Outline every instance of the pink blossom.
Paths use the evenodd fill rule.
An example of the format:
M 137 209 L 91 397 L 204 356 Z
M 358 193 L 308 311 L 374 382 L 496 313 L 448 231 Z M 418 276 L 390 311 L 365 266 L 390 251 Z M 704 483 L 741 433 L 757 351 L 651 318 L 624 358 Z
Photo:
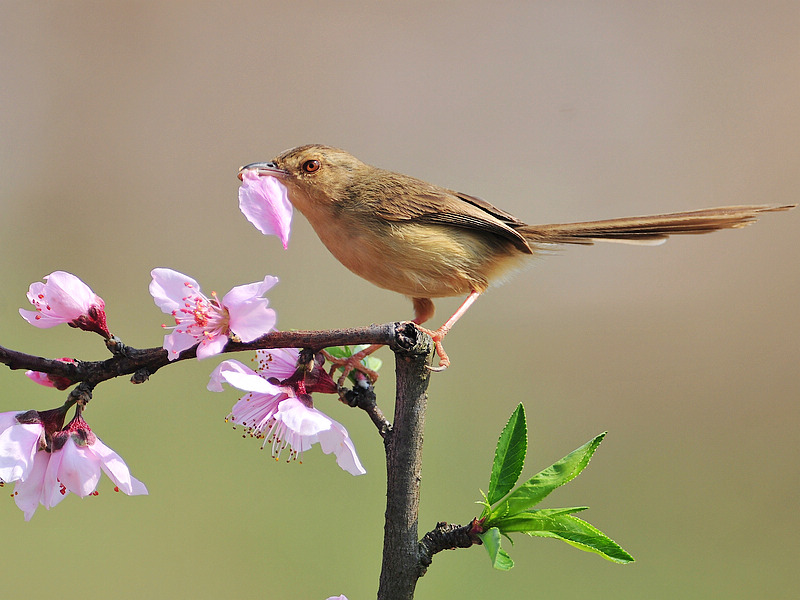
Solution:
M 35 454 L 32 467 L 26 480 L 17 482 L 12 495 L 17 505 L 24 513 L 25 521 L 30 521 L 40 503 L 45 505 L 45 477 L 51 456 L 49 452 L 42 450 Z M 52 508 L 66 496 L 65 493 L 57 495 L 55 502 L 45 508 Z M 46 495 L 51 496 L 49 488 Z
M 35 455 L 44 442 L 44 426 L 38 418 L 30 419 L 25 419 L 30 413 L 16 411 L 12 412 L 0 413 L 0 483 L 7 483 L 17 481 L 24 481 L 29 475 L 33 466 Z M 22 422 L 18 417 L 23 417 Z
M 317 442 L 325 454 L 335 453 L 338 466 L 355 476 L 366 473 L 358 457 L 354 446 L 345 427 L 312 406 L 309 395 L 288 398 L 279 403 L 277 411 L 270 426 L 270 435 L 264 442 L 272 444 L 272 454 L 277 459 L 283 449 L 290 447 L 290 459 L 295 459 Z
M 247 435 L 264 440 L 262 447 L 271 444 L 272 456 L 278 459 L 283 451 L 288 448 L 289 460 L 299 459 L 303 453 L 317 442 L 325 454 L 334 453 L 341 468 L 354 475 L 365 474 L 365 470 L 360 462 L 353 444 L 346 430 L 341 424 L 314 408 L 310 394 L 300 393 L 293 386 L 279 384 L 281 379 L 286 379 L 294 375 L 299 350 L 295 349 L 279 349 L 268 351 L 259 351 L 260 364 L 257 372 L 235 360 L 224 361 L 212 372 L 208 388 L 212 391 L 223 391 L 222 382 L 248 392 L 233 407 L 227 420 L 244 427 Z
M 254 170 L 243 170 L 242 175 L 242 184 L 239 189 L 239 205 L 240 209 L 247 219 L 260 231 L 266 235 L 278 235 L 285 250 L 288 245 L 293 208 L 288 198 L 287 188 L 275 177 L 267 176 L 261 176 Z
M 243 342 L 250 342 L 272 330 L 276 321 L 275 310 L 268 308 L 268 299 L 261 297 L 279 280 L 269 275 L 263 281 L 235 287 L 220 300 L 213 291 L 211 300 L 201 292 L 199 284 L 192 278 L 171 269 L 158 268 L 151 271 L 152 279 L 149 289 L 156 303 L 162 311 L 173 316 L 176 324 L 172 333 L 165 336 L 163 348 L 168 351 L 169 360 L 175 360 L 181 352 L 197 344 L 197 357 L 201 359 L 220 353 L 230 338 L 234 336 Z
M 68 378 L 42 372 L 29 370 L 24 373 L 28 377 L 34 382 L 47 387 L 52 387 L 60 390 L 64 390 L 71 386 L 74 382 Z M 56 359 L 57 361 L 68 363 L 75 363 L 74 359 L 67 357 Z
M 48 328 L 65 322 L 73 327 L 98 333 L 109 339 L 111 335 L 107 328 L 104 301 L 98 296 L 82 281 L 72 274 L 62 271 L 56 271 L 45 277 L 46 283 L 35 282 L 30 285 L 27 297 L 34 307 L 34 311 L 19 309 L 21 316 L 32 325 L 41 328 Z
M 325 600 L 349 600 L 343 595 L 339 595 L 341 596 L 331 597 L 330 597 Z
M 82 417 L 78 416 L 64 430 L 53 434 L 52 452 L 40 451 L 35 454 L 32 469 L 24 481 L 20 480 L 15 486 L 14 497 L 19 508 L 24 511 L 26 521 L 31 519 L 40 503 L 48 509 L 56 505 L 70 492 L 74 493 L 83 498 L 89 495 L 97 495 L 96 490 L 102 471 L 115 483 L 115 491 L 122 491 L 128 495 L 146 495 L 148 492 L 144 484 L 132 476 L 128 467 L 120 456 L 104 444 L 91 430 Z

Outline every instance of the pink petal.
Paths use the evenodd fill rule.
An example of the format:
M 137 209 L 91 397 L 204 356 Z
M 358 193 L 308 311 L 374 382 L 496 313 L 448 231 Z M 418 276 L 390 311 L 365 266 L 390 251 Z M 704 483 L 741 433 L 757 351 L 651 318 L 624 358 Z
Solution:
M 281 240 L 285 250 L 288 245 L 292 214 L 292 205 L 288 198 L 288 192 L 286 188 L 278 179 L 268 176 L 261 177 L 254 171 L 244 171 L 242 175 L 242 184 L 239 189 L 239 205 L 240 209 L 247 219 L 260 231 L 266 235 L 277 235 Z
M 101 467 L 106 474 L 115 484 L 120 490 L 129 495 L 147 495 L 148 492 L 144 484 L 132 476 L 128 467 L 121 457 L 97 438 L 94 443 L 88 446 L 88 450 L 92 453 L 99 459 Z
M 275 395 L 283 393 L 280 388 L 270 383 L 261 376 L 240 362 L 235 360 L 226 360 L 219 364 L 212 373 L 208 387 L 209 391 L 215 391 L 219 392 L 223 391 L 222 383 L 227 383 L 241 390 L 252 392 Z
M 358 475 L 366 473 L 358 458 L 354 447 L 345 428 L 340 424 L 315 408 L 309 408 L 297 399 L 291 398 L 280 403 L 276 420 L 281 421 L 295 436 L 288 435 L 286 438 L 294 450 L 301 452 L 308 450 L 313 444 L 319 442 L 324 454 L 334 453 L 337 458 L 337 463 L 341 468 L 354 475 Z
M 222 299 L 222 304 L 227 307 L 240 303 L 249 301 L 260 298 L 278 282 L 278 278 L 273 276 L 266 276 L 263 281 L 237 286 L 231 289 Z
M 297 367 L 300 350 L 296 348 L 277 348 L 266 350 L 257 350 L 257 355 L 259 362 L 258 371 L 265 377 L 275 377 L 281 380 L 286 379 L 293 375 Z
M 25 372 L 26 376 L 36 383 L 42 385 L 46 387 L 56 387 L 50 379 L 47 373 L 40 372 L 29 370 Z
M 232 372 L 238 373 L 255 374 L 252 370 L 247 367 L 237 360 L 225 360 L 218 365 L 212 372 L 210 376 L 210 380 L 207 386 L 208 391 L 219 392 L 225 391 L 221 383 L 227 382 L 227 373 Z
M 70 435 L 62 449 L 53 453 L 48 471 L 54 467 L 54 461 L 58 454 L 62 455 L 57 471 L 57 478 L 67 489 L 83 498 L 95 491 L 101 475 L 100 460 L 90 452 L 86 446 L 78 446 Z
M 219 354 L 222 352 L 229 339 L 227 335 L 219 334 L 212 337 L 204 338 L 202 342 L 198 345 L 196 352 L 196 357 L 200 360 Z
M 57 388 L 62 390 L 72 385 L 72 381 L 66 378 L 57 376 L 52 376 L 46 373 L 29 370 L 24 373 L 25 375 L 34 382 L 46 387 Z M 74 359 L 67 357 L 56 359 L 61 362 L 70 363 L 75 363 Z M 64 387 L 58 387 L 62 385 Z
M 266 427 L 268 423 L 274 416 L 280 403 L 287 398 L 287 394 L 281 391 L 274 395 L 270 394 L 250 393 L 241 398 L 232 408 L 228 419 L 234 423 L 242 425 L 246 427 L 263 431 Z
M 39 328 L 47 328 L 64 323 L 68 322 L 73 319 L 65 318 L 58 318 L 42 312 L 27 310 L 20 308 L 19 313 L 28 323 Z
M 319 438 L 321 450 L 326 454 L 333 452 L 335 454 L 337 463 L 342 469 L 354 475 L 361 475 L 367 473 L 358 457 L 353 443 L 344 427 L 336 421 L 333 421 L 333 426 L 330 430 L 320 433 Z
M 89 307 L 98 304 L 99 297 L 92 291 L 90 287 L 76 276 L 64 271 L 56 271 L 45 277 L 47 281 L 46 287 L 49 292 L 49 302 L 54 310 L 58 309 L 79 311 L 76 317 L 86 312 Z
M 8 428 L 15 426 L 19 424 L 19 422 L 16 417 L 24 411 L 13 411 L 7 412 L 0 413 L 0 432 Z
M 230 329 L 244 342 L 250 342 L 267 333 L 273 329 L 276 321 L 276 315 L 274 310 L 267 308 L 269 301 L 261 296 L 279 281 L 276 277 L 268 276 L 262 281 L 235 287 L 223 297 L 222 304 L 228 312 Z
M 168 351 L 168 356 L 169 360 L 175 360 L 181 352 L 195 345 L 199 341 L 192 335 L 184 332 L 174 331 L 170 334 L 165 336 L 164 341 L 163 348 Z
M 33 464 L 34 458 L 39 446 L 39 441 L 44 431 L 42 424 L 19 424 L 14 417 L 14 424 L 4 429 L 0 422 L 0 480 L 8 483 L 16 480 L 24 481 L 28 476 Z M 16 413 L 4 413 L 13 417 Z
M 200 292 L 200 286 L 193 278 L 168 268 L 156 268 L 151 271 L 152 280 L 149 286 L 149 290 L 156 304 L 163 312 L 170 314 L 175 310 L 183 306 L 183 299 L 193 292 Z
M 240 338 L 242 342 L 250 342 L 269 332 L 274 328 L 277 318 L 276 313 L 273 309 L 267 308 L 267 299 L 258 300 L 227 307 L 228 309 L 230 330 Z
M 45 475 L 49 464 L 50 454 L 44 451 L 39 451 L 34 457 L 32 468 L 28 477 L 24 482 L 21 481 L 16 484 L 14 490 L 14 499 L 16 504 L 24 513 L 25 517 L 25 521 L 30 521 L 40 503 L 44 504 L 43 496 Z M 52 505 L 56 504 L 65 496 L 60 496 Z
M 58 474 L 63 456 L 63 452 L 58 451 L 49 454 L 49 459 L 43 479 L 43 485 L 41 492 L 40 501 L 48 510 L 59 503 L 66 496 L 68 492 L 67 488 L 61 489 L 62 485 L 58 479 Z
M 294 432 L 305 438 L 314 438 L 314 443 L 317 434 L 330 428 L 332 421 L 327 415 L 313 408 L 308 407 L 296 398 L 289 398 L 280 404 L 278 414 L 276 417 L 280 420 L 290 429 Z
M 20 309 L 20 315 L 27 321 L 33 325 L 42 328 L 50 327 L 62 323 L 68 323 L 86 315 L 92 307 L 104 308 L 104 301 L 92 291 L 85 283 L 75 276 L 69 273 L 61 271 L 56 271 L 45 277 L 46 283 L 36 282 L 30 285 L 27 295 L 29 301 L 38 309 L 34 311 Z

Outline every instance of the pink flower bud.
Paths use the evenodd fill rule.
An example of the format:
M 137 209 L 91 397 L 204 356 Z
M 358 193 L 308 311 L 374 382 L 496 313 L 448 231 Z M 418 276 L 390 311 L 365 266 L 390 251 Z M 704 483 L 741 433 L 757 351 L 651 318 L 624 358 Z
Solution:
M 34 311 L 19 309 L 21 316 L 32 325 L 41 328 L 48 328 L 63 323 L 81 329 L 98 333 L 107 339 L 111 337 L 107 327 L 103 300 L 97 295 L 82 281 L 72 274 L 62 271 L 56 271 L 45 277 L 46 283 L 35 282 L 30 285 L 27 297 L 34 307 Z

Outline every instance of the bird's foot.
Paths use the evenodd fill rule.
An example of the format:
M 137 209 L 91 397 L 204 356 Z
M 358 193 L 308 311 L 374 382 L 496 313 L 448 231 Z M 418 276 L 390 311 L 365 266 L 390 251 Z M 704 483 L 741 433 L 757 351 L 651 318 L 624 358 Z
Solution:
M 362 373 L 374 384 L 378 378 L 378 373 L 364 365 L 361 361 L 383 345 L 378 344 L 374 344 L 346 358 L 341 358 L 335 357 L 324 350 L 322 351 L 323 355 L 333 366 L 342 368 L 342 374 L 337 381 L 337 385 L 341 388 L 344 384 L 345 380 L 352 371 L 356 370 Z
M 431 330 L 416 324 L 418 330 L 430 336 L 433 340 L 436 354 L 439 359 L 439 365 L 437 366 L 427 365 L 427 369 L 434 372 L 440 372 L 446 370 L 450 365 L 450 360 L 443 347 L 442 340 L 449 331 L 449 327 L 443 326 L 436 330 Z

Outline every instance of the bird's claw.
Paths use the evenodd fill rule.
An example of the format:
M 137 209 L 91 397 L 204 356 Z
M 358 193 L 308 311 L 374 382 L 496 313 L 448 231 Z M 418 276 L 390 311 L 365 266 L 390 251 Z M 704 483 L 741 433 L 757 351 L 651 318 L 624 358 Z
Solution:
M 323 356 L 335 367 L 342 367 L 342 374 L 337 381 L 339 388 L 343 387 L 345 381 L 352 371 L 356 370 L 362 373 L 369 379 L 372 384 L 376 382 L 379 376 L 377 372 L 365 366 L 361 361 L 375 351 L 379 346 L 371 346 L 347 358 L 341 358 L 335 357 L 326 351 L 322 350 Z
M 447 369 L 451 364 L 448 356 L 443 347 L 442 340 L 448 331 L 443 328 L 433 331 L 417 325 L 418 329 L 430 336 L 434 343 L 435 352 L 439 359 L 439 366 L 426 365 L 426 367 L 429 371 L 436 372 L 441 372 Z

